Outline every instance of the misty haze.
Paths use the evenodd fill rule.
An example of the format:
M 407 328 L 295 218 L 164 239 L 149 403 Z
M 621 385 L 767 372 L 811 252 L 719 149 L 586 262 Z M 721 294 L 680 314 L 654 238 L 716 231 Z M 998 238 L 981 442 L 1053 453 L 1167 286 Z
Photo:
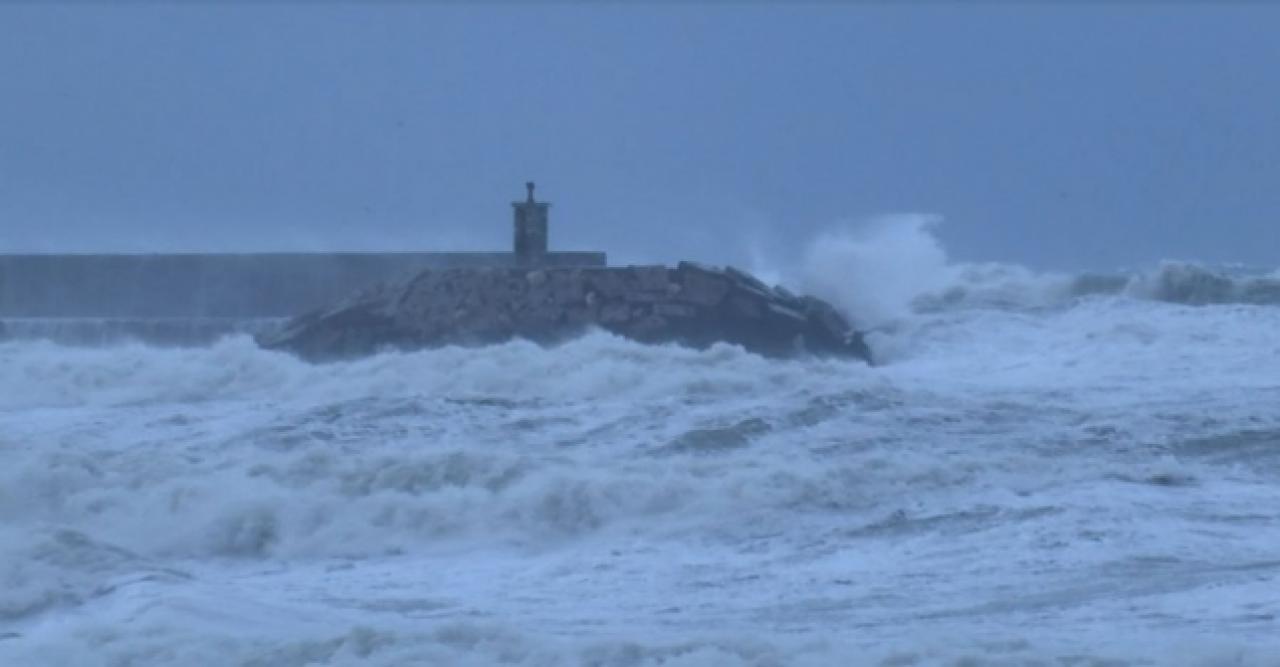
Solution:
M 0 666 L 588 665 L 601 667 L 903 665 L 1280 665 L 1280 9 L 1264 5 L 663 4 L 165 3 L 0 5 L 0 652 Z

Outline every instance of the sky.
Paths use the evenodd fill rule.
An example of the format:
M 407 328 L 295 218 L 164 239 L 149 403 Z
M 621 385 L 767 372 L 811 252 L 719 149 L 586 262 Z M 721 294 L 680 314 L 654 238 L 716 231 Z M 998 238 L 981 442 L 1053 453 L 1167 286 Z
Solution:
M 552 246 L 562 249 L 605 249 L 617 260 L 742 262 L 757 254 L 786 258 L 825 232 L 895 213 L 929 213 L 943 218 L 936 232 L 957 260 L 1014 262 L 1047 269 L 1134 267 L 1174 258 L 1280 267 L 1280 10 L 1263 4 L 1091 4 L 1084 6 L 823 3 L 803 6 L 737 3 L 459 5 L 297 3 L 0 5 L 0 251 L 426 250 L 506 248 L 510 241 L 510 205 L 531 178 L 552 206 Z

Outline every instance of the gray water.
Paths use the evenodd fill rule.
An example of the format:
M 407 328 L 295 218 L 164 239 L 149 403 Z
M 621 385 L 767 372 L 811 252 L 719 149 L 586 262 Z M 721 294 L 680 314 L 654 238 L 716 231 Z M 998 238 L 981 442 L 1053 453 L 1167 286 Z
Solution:
M 1134 292 L 1083 296 L 1059 291 L 1073 280 L 993 266 L 952 270 L 959 283 L 883 310 L 870 335 L 878 365 L 816 360 L 768 361 L 725 345 L 704 351 L 642 346 L 599 333 L 550 350 L 524 343 L 384 355 L 344 364 L 308 365 L 232 334 L 204 347 L 164 347 L 135 342 L 70 346 L 39 339 L 0 345 L 0 665 L 1278 665 L 1280 652 L 1280 307 L 1245 303 L 1183 305 Z

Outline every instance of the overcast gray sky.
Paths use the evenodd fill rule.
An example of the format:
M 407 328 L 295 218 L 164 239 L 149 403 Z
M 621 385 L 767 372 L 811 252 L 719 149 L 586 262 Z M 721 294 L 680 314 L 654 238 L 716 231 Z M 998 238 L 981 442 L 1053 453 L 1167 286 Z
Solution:
M 0 248 L 27 250 L 488 248 L 509 243 L 509 203 L 532 177 L 553 206 L 553 245 L 606 248 L 623 259 L 739 261 L 754 246 L 784 254 L 830 226 L 892 212 L 931 212 L 946 218 L 938 232 L 957 259 L 1017 261 L 1041 268 L 1112 267 L 1180 257 L 1280 266 L 1280 10 L 1260 4 L 1051 8 L 1023 5 L 897 7 L 875 4 L 786 7 L 761 4 L 460 6 L 302 4 L 191 6 L 133 3 L 118 7 L 9 5 L 0 7 Z

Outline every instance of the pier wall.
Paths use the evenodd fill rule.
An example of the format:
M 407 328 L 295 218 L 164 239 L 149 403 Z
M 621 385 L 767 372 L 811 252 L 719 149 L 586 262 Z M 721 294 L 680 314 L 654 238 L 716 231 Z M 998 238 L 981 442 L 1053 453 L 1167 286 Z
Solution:
M 164 254 L 0 254 L 0 319 L 11 318 L 217 318 L 248 319 L 290 317 L 331 302 L 378 283 L 408 277 L 426 268 L 499 267 L 518 266 L 515 254 L 505 252 L 342 252 L 334 253 Z M 543 266 L 605 266 L 607 257 L 601 252 L 550 252 L 539 263 Z

